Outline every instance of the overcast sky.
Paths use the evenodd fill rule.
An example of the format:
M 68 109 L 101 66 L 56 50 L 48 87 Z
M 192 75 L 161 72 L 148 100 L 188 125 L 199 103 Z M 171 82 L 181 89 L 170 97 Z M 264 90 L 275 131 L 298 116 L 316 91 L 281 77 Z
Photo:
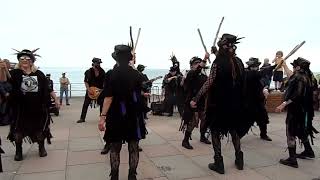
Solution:
M 204 52 L 196 28 L 200 28 L 206 44 L 209 49 L 212 45 L 221 17 L 226 16 L 220 33 L 229 33 L 245 37 L 238 46 L 237 54 L 243 61 L 247 61 L 249 57 L 268 58 L 274 58 L 276 51 L 283 50 L 285 55 L 295 46 L 304 40 L 306 44 L 292 57 L 288 61 L 292 62 L 295 57 L 301 56 L 310 60 L 313 71 L 320 71 L 320 61 L 319 57 L 320 49 L 320 14 L 319 10 L 320 1 L 314 0 L 230 0 L 226 1 L 206 0 L 126 0 L 122 1 L 98 0 L 56 0 L 52 1 L 38 0 L 0 0 L 0 57 L 16 61 L 12 48 L 21 49 L 28 49 L 41 48 L 38 52 L 42 57 L 36 62 L 39 67 L 90 67 L 92 57 L 100 57 L 103 62 L 102 67 L 111 67 L 114 63 L 111 54 L 115 44 L 129 43 L 129 25 L 133 27 L 134 40 L 139 27 L 142 28 L 137 50 L 137 63 L 145 64 L 149 68 L 169 68 L 171 64 L 169 57 L 173 51 L 181 62 L 182 68 L 187 68 L 189 59 L 193 56 L 204 57 Z

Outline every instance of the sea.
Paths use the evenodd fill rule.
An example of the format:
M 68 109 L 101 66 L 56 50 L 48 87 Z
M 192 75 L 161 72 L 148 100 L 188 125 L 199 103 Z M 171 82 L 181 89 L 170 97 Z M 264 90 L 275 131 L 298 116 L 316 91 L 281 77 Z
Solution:
M 85 71 L 89 68 L 66 67 L 40 67 L 40 70 L 45 74 L 50 74 L 51 76 L 51 80 L 53 80 L 54 84 L 54 90 L 57 94 L 58 97 L 60 94 L 60 88 L 59 79 L 62 75 L 63 72 L 66 72 L 66 77 L 70 79 L 69 80 L 71 85 L 69 91 L 71 88 L 71 96 L 84 96 L 85 94 L 84 75 Z M 159 76 L 163 76 L 164 77 L 169 71 L 169 69 L 145 69 L 144 72 L 148 77 L 150 79 L 155 78 Z M 162 78 L 155 81 L 154 80 L 152 91 L 151 93 L 156 94 L 161 94 L 161 90 L 162 82 L 163 78 Z M 106 72 L 110 69 L 104 69 Z
M 64 72 L 66 73 L 66 77 L 68 77 L 71 84 L 69 90 L 71 90 L 69 93 L 71 97 L 74 96 L 84 96 L 85 94 L 84 75 L 85 71 L 89 68 L 69 67 L 40 67 L 40 70 L 46 74 L 51 74 L 51 79 L 53 80 L 54 84 L 54 90 L 57 94 L 58 97 L 60 94 L 60 90 L 59 77 L 60 79 L 62 73 Z M 169 69 L 145 69 L 144 72 L 148 77 L 150 79 L 155 78 L 159 76 L 163 76 L 164 77 L 169 71 Z M 160 95 L 162 89 L 161 89 L 163 78 L 156 80 L 153 84 L 152 90 L 151 93 L 154 94 Z M 317 73 L 313 73 L 319 78 L 320 78 L 320 72 L 315 72 Z M 274 86 L 273 81 L 270 85 L 272 89 Z M 106 72 L 110 69 L 104 69 Z

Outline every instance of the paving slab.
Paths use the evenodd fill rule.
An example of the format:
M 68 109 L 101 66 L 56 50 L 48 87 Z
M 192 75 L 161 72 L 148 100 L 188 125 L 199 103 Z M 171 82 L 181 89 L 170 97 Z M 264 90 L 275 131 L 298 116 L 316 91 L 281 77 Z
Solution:
M 69 146 L 69 150 L 72 151 L 81 151 L 94 150 L 98 150 L 104 147 L 103 146 L 103 145 L 100 138 L 97 135 L 96 137 L 92 137 L 76 138 L 70 139 Z
M 68 154 L 67 164 L 70 165 L 78 165 L 85 164 L 102 163 L 106 163 L 107 160 L 106 157 L 100 154 L 100 150 L 94 150 L 92 151 L 80 151 L 74 152 L 70 151 Z
M 183 179 L 196 177 L 200 177 L 210 175 L 199 167 L 190 159 L 185 156 L 181 155 L 176 155 L 178 156 L 159 157 L 155 158 L 151 158 L 152 160 L 155 164 L 161 171 L 163 173 L 169 178 L 167 179 Z
M 73 166 L 69 166 L 67 167 L 66 180 L 103 180 L 108 179 L 107 177 L 109 176 L 110 170 L 109 166 L 105 163 L 97 163 L 95 164 L 77 165 Z
M 305 173 L 298 168 L 287 167 L 283 165 L 279 164 L 276 165 L 267 167 L 260 168 L 255 170 L 259 173 L 273 180 L 311 180 L 316 177 L 315 176 Z
M 2 172 L 4 173 L 0 173 L 0 179 L 3 180 L 12 180 L 15 174 L 8 172 Z
M 55 150 L 53 151 L 48 151 L 48 156 L 44 157 L 39 157 L 37 152 L 31 152 L 25 158 L 22 162 L 22 163 L 18 171 L 18 174 L 33 173 L 37 172 L 56 171 L 64 171 L 66 167 L 66 164 L 67 150 Z
M 139 180 L 181 180 L 185 179 L 202 180 L 243 180 L 251 179 L 264 180 L 311 180 L 320 177 L 320 142 L 319 135 L 315 136 L 313 148 L 317 158 L 310 160 L 299 160 L 299 169 L 287 167 L 278 163 L 280 158 L 288 158 L 285 129 L 285 113 L 275 114 L 269 113 L 270 123 L 268 127 L 268 134 L 274 140 L 270 142 L 260 140 L 260 128 L 254 127 L 241 141 L 245 162 L 244 170 L 238 171 L 234 164 L 234 149 L 232 144 L 231 137 L 224 137 L 221 141 L 222 152 L 224 160 L 226 174 L 222 175 L 208 169 L 208 163 L 213 162 L 213 152 L 212 145 L 206 145 L 199 142 L 199 129 L 195 129 L 190 142 L 195 150 L 187 150 L 180 145 L 184 135 L 178 131 L 181 121 L 177 112 L 171 117 L 149 115 L 147 122 L 148 134 L 146 139 L 141 141 L 140 146 L 144 149 L 140 154 L 140 160 L 137 171 Z M 51 126 L 53 137 L 51 145 L 45 145 L 49 155 L 41 159 L 38 155 L 38 144 L 23 143 L 24 160 L 19 162 L 14 161 L 15 146 L 5 138 L 9 130 L 9 126 L 0 126 L 0 135 L 2 139 L 2 147 L 6 153 L 2 155 L 4 173 L 0 173 L 0 180 L 41 180 L 45 179 L 70 180 L 90 180 L 109 179 L 110 167 L 110 154 L 104 155 L 99 154 L 104 144 L 102 138 L 104 133 L 98 131 L 97 127 L 99 108 L 88 108 L 86 122 L 81 124 L 75 123 L 79 118 L 84 97 L 71 99 L 71 106 L 61 106 L 60 116 L 53 116 L 54 122 Z M 127 179 L 129 167 L 128 163 L 129 157 L 126 143 L 122 148 L 120 162 L 120 179 Z M 314 123 L 315 127 L 320 129 L 320 113 L 316 112 Z M 297 145 L 297 153 L 303 151 L 303 147 Z
M 55 171 L 51 172 L 36 173 L 28 174 L 19 174 L 15 176 L 13 180 L 65 180 L 65 171 Z

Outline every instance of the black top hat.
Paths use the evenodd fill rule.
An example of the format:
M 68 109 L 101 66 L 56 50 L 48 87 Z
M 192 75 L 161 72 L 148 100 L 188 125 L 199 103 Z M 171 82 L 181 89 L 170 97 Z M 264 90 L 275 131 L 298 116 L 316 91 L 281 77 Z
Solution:
M 116 61 L 120 62 L 118 61 L 125 61 L 129 62 L 132 58 L 132 52 L 131 54 L 132 48 L 130 46 L 126 45 L 116 45 L 114 48 L 114 53 L 113 51 L 112 56 Z
M 290 64 L 294 67 L 300 66 L 299 67 L 303 69 L 308 69 L 310 65 L 310 61 L 307 60 L 301 57 L 299 57 Z
M 92 60 L 92 63 L 102 63 L 101 59 L 99 58 L 94 57 Z
M 141 64 L 140 63 L 137 67 L 137 69 L 140 73 L 141 72 L 145 69 L 146 66 L 145 66 Z
M 237 36 L 230 34 L 225 33 L 225 35 L 224 33 L 218 42 L 218 46 L 220 47 L 224 45 L 228 45 L 229 44 L 234 45 L 239 43 L 238 40 L 242 39 L 245 37 L 238 38 Z
M 261 62 L 260 63 L 258 58 L 250 57 L 252 58 L 248 59 L 250 60 L 245 63 L 249 66 L 247 67 L 255 67 L 260 66 Z

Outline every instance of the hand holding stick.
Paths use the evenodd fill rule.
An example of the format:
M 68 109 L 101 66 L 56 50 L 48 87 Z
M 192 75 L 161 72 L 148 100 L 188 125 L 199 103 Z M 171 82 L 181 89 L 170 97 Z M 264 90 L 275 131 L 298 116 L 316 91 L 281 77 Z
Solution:
M 201 42 L 206 53 L 208 53 L 207 49 L 204 43 L 201 33 L 199 28 L 197 29 L 201 40 Z M 210 58 L 208 58 L 209 63 L 211 63 Z

